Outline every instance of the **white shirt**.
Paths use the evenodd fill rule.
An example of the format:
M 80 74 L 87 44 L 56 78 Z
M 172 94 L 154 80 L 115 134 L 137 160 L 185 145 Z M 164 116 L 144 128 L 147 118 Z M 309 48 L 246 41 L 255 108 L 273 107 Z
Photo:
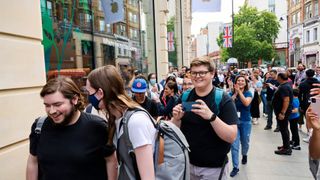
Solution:
M 148 115 L 144 112 L 139 111 L 139 112 L 134 113 L 130 118 L 128 125 L 129 138 L 131 142 L 134 149 L 146 145 L 151 144 L 154 149 L 157 131 L 155 128 Z M 120 123 L 122 119 L 122 117 L 115 121 L 116 125 L 116 133 L 115 135 L 116 139 L 114 139 L 114 144 L 117 145 L 117 142 L 123 133 L 123 125 L 119 131 L 119 129 Z

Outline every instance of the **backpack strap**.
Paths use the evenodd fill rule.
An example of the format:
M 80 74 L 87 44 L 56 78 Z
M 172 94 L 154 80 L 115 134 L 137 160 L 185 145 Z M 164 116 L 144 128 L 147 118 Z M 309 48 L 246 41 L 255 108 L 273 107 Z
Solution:
M 182 102 L 186 102 L 192 89 L 189 89 L 184 92 L 183 93 L 181 96 L 181 100 Z
M 223 89 L 219 88 L 216 87 L 214 92 L 214 96 L 213 96 L 216 108 L 215 107 L 215 112 L 214 112 L 217 116 L 220 112 L 220 105 L 222 100 L 223 94 L 224 93 Z M 182 102 L 186 102 L 188 99 L 189 95 L 192 90 L 193 89 L 188 89 L 188 90 L 184 92 L 181 96 L 181 100 Z
M 94 107 L 90 104 L 85 108 L 85 112 L 88 113 L 92 113 L 92 108 Z
M 43 116 L 39 117 L 36 123 L 36 127 L 34 131 L 36 134 L 40 135 L 41 134 L 41 130 L 44 123 L 47 118 L 47 116 Z
M 215 110 L 216 110 L 215 114 L 218 115 L 219 115 L 220 111 L 220 105 L 222 100 L 223 94 L 224 93 L 223 89 L 219 88 L 215 88 L 215 92 L 214 97 L 216 107 Z

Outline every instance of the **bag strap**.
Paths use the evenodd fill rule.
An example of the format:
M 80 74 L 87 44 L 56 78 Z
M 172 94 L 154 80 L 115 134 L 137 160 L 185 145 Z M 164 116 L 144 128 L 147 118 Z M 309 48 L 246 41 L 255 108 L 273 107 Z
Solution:
M 188 98 L 191 91 L 191 89 L 189 89 L 184 92 L 183 93 L 181 96 L 181 98 L 182 102 L 186 102 Z
M 46 114 L 45 116 L 43 116 L 39 117 L 36 124 L 36 128 L 35 128 L 34 132 L 39 135 L 41 134 L 41 130 L 44 123 L 47 118 Z
M 215 107 L 215 112 L 213 112 L 217 115 L 219 115 L 220 111 L 220 106 L 222 99 L 224 91 L 223 89 L 215 87 L 214 96 L 213 96 L 216 108 Z M 184 92 L 181 96 L 181 100 L 182 102 L 186 102 L 188 99 L 189 95 L 192 90 L 193 89 L 188 89 L 188 90 Z
M 226 156 L 224 162 L 223 161 L 223 166 L 222 166 L 218 180 L 221 180 L 222 178 L 223 173 L 227 162 L 228 160 L 228 156 Z
M 216 87 L 215 90 L 214 98 L 216 107 L 216 110 L 215 114 L 218 115 L 219 115 L 220 111 L 220 105 L 222 100 L 223 94 L 224 93 L 223 89 L 219 88 Z
M 92 113 L 92 108 L 94 107 L 90 104 L 86 107 L 85 112 L 88 113 Z

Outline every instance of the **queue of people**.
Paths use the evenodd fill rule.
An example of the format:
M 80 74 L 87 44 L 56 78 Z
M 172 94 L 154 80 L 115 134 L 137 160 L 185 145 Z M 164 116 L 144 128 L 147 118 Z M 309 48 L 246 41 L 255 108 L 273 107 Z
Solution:
M 273 120 L 273 114 L 275 114 L 277 125 L 274 131 L 281 133 L 282 145 L 276 148 L 274 153 L 280 155 L 291 155 L 293 150 L 300 150 L 299 125 L 303 125 L 303 117 L 305 117 L 310 141 L 310 165 L 318 171 L 312 171 L 315 177 L 319 176 L 319 136 L 320 122 L 319 117 L 306 101 L 311 95 L 320 96 L 320 89 L 316 88 L 320 71 L 302 69 L 303 65 L 299 64 L 299 73 L 294 77 L 284 71 L 271 70 L 264 74 L 261 70 L 255 69 L 251 72 L 235 70 L 226 74 L 217 71 L 212 63 L 206 58 L 195 58 L 190 65 L 190 70 L 186 67 L 179 73 L 176 69 L 172 69 L 167 78 L 158 83 L 155 73 L 150 73 L 146 79 L 143 75 L 138 75 L 130 81 L 130 89 L 126 88 L 120 73 L 114 66 L 109 65 L 95 69 L 87 76 L 86 89 L 90 106 L 83 112 L 84 107 L 83 98 L 80 91 L 71 79 L 64 77 L 49 80 L 42 90 L 40 94 L 43 99 L 47 115 L 39 132 L 38 118 L 32 126 L 30 137 L 30 153 L 27 165 L 27 180 L 44 179 L 117 179 L 160 179 L 154 157 L 159 130 L 154 125 L 155 119 L 161 119 L 172 123 L 179 129 L 189 145 L 190 150 L 189 155 L 190 173 L 183 179 L 225 179 L 229 176 L 234 177 L 239 173 L 239 153 L 241 144 L 242 165 L 247 164 L 249 151 L 252 125 L 261 124 L 261 115 L 265 116 L 267 120 L 264 130 L 272 130 Z M 127 129 L 123 127 L 123 118 L 129 110 L 143 108 L 146 112 L 140 111 L 134 112 L 126 125 Z M 227 154 L 231 151 L 233 169 L 229 174 L 228 167 L 229 160 Z M 127 153 L 128 140 L 132 146 L 133 157 Z M 259 106 L 262 101 L 264 110 L 260 113 Z M 129 133 L 129 138 L 124 137 L 123 133 Z M 192 102 L 189 109 L 186 108 L 188 102 Z M 289 125 L 291 133 L 290 139 Z

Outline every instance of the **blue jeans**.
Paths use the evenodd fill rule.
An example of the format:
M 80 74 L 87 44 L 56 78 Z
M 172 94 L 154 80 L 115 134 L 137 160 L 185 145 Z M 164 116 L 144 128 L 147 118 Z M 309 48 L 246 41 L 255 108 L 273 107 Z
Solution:
M 268 110 L 267 109 L 267 103 L 266 96 L 266 92 L 262 91 L 261 90 L 260 98 L 261 96 L 261 100 L 263 104 L 263 113 L 266 114 L 267 114 Z
M 251 129 L 252 126 L 251 121 L 240 121 L 240 124 L 238 124 L 238 131 L 236 140 L 234 142 L 231 146 L 231 150 L 233 166 L 234 168 L 238 168 L 239 166 L 239 155 L 240 141 L 241 143 L 241 149 L 242 155 L 247 155 L 249 148 L 249 143 L 250 139 Z

